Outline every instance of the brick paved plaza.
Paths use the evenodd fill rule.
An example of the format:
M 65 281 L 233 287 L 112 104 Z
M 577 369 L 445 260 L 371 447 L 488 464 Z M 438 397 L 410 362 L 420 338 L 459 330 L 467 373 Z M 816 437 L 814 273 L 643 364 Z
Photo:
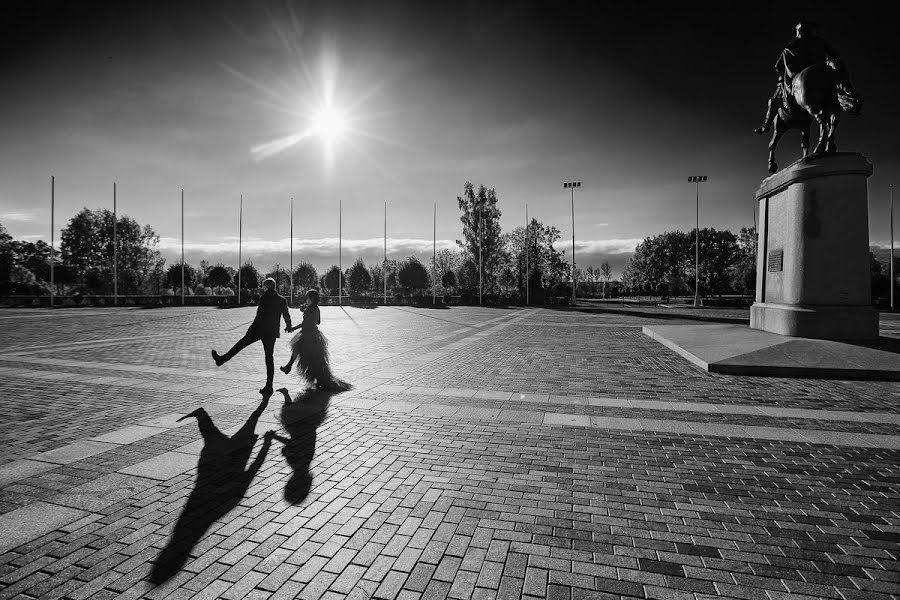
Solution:
M 641 325 L 746 320 L 747 311 L 619 309 L 604 312 L 462 307 L 440 310 L 399 307 L 367 309 L 322 307 L 322 330 L 330 339 L 334 371 L 356 387 L 342 394 L 306 392 L 296 378 L 276 372 L 275 387 L 289 390 L 260 402 L 264 374 L 259 343 L 216 370 L 208 350 L 226 351 L 253 319 L 254 308 L 3 310 L 0 315 L 0 598 L 554 598 L 888 598 L 900 591 L 900 383 L 737 377 L 708 374 L 641 333 Z M 882 334 L 900 337 L 900 320 L 882 316 Z M 284 336 L 276 347 L 276 365 L 285 362 L 289 353 Z M 176 420 L 202 406 L 209 418 Z

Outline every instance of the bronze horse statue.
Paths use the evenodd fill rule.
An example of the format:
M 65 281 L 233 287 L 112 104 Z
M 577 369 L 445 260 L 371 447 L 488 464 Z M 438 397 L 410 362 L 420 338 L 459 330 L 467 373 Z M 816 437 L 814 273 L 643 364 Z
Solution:
M 774 173 L 779 169 L 775 160 L 775 150 L 783 134 L 791 129 L 800 129 L 802 134 L 801 145 L 804 157 L 809 155 L 810 130 L 813 119 L 819 124 L 820 138 L 812 153 L 833 153 L 837 151 L 835 140 L 835 131 L 840 120 L 841 103 L 838 96 L 837 72 L 825 63 L 816 63 L 802 70 L 792 79 L 790 93 L 779 108 L 773 122 L 774 131 L 768 146 L 768 173 Z

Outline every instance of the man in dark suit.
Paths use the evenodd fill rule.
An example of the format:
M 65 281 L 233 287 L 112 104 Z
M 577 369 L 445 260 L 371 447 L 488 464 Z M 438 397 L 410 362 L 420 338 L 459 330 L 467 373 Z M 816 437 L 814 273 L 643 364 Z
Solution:
M 261 341 L 264 349 L 267 378 L 265 387 L 259 390 L 262 395 L 269 395 L 273 394 L 274 359 L 273 354 L 275 341 L 280 336 L 279 327 L 282 316 L 286 324 L 285 331 L 289 331 L 291 327 L 291 320 L 286 299 L 278 294 L 275 290 L 275 280 L 271 278 L 266 278 L 263 283 L 265 291 L 260 298 L 256 316 L 245 334 L 225 355 L 221 356 L 214 350 L 210 351 L 217 367 L 231 359 L 244 348 L 257 341 Z

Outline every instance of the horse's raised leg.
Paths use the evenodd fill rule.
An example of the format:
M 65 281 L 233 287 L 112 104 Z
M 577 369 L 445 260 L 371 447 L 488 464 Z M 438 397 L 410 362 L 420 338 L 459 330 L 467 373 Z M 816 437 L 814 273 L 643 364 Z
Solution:
M 829 130 L 827 143 L 824 152 L 831 153 L 837 152 L 837 148 L 835 140 L 835 135 L 837 126 L 840 120 L 840 112 L 836 112 L 828 116 Z
M 769 154 L 768 157 L 768 173 L 776 173 L 778 169 L 775 159 L 775 151 L 780 140 L 786 131 L 787 129 L 780 117 L 776 116 L 774 120 L 774 131 L 771 139 L 768 145 Z

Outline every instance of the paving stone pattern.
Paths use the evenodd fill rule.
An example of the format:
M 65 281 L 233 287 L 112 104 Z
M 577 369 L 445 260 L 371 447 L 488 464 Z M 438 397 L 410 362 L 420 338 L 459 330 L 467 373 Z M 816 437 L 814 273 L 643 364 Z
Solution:
M 288 386 L 291 403 L 278 394 L 261 404 L 262 354 L 257 344 L 217 370 L 208 355 L 212 346 L 224 352 L 253 318 L 253 309 L 213 310 L 203 308 L 3 310 L 0 319 L 0 598 L 565 598 L 877 599 L 898 597 L 900 582 L 900 387 L 897 383 L 733 377 L 704 373 L 639 332 L 647 322 L 690 323 L 745 320 L 747 311 L 620 307 L 608 310 L 351 308 L 323 307 L 323 332 L 329 337 L 335 371 L 354 382 L 355 390 L 341 394 L 305 392 L 295 378 L 277 373 L 276 386 Z M 760 429 L 826 436 L 831 445 L 753 436 Z M 203 438 L 196 418 L 175 419 L 202 406 L 209 418 Z M 884 316 L 883 334 L 900 336 L 897 320 Z M 276 362 L 288 358 L 285 337 L 276 349 Z M 602 427 L 612 421 L 635 424 L 635 430 Z M 690 433 L 666 431 L 672 424 L 691 425 Z

